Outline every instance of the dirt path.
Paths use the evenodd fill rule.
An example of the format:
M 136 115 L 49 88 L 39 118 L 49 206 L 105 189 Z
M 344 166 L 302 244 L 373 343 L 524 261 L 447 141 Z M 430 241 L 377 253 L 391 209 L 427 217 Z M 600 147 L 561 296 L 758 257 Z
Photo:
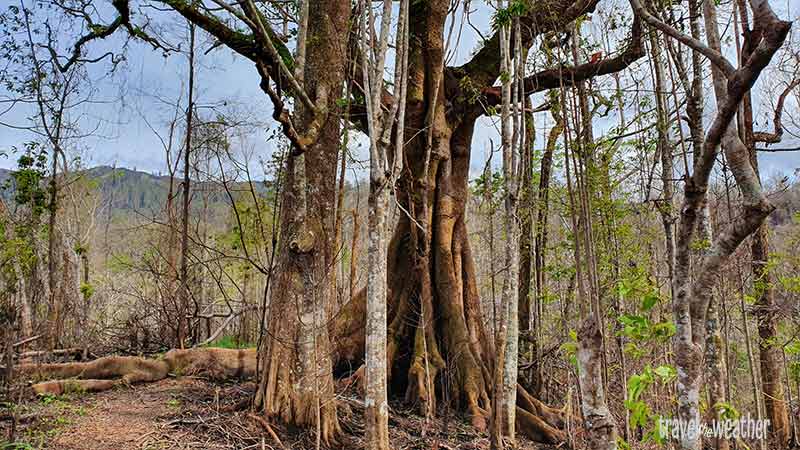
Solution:
M 165 439 L 172 440 L 175 430 L 170 429 L 170 423 L 180 411 L 180 394 L 194 381 L 189 379 L 173 380 L 168 379 L 135 389 L 124 389 L 103 393 L 88 401 L 86 415 L 78 416 L 75 421 L 56 434 L 49 447 L 55 449 L 73 450 L 134 449 L 165 448 L 160 445 Z M 181 443 L 182 439 L 175 441 L 182 448 L 190 448 Z
M 288 430 L 276 424 L 269 425 L 280 443 L 263 426 L 264 420 L 253 419 L 247 410 L 231 412 L 233 406 L 247 400 L 253 392 L 255 384 L 216 384 L 188 377 L 170 378 L 153 383 L 137 385 L 133 388 L 121 388 L 95 394 L 69 395 L 56 397 L 30 398 L 19 407 L 18 416 L 24 418 L 16 433 L 17 439 L 13 444 L 4 443 L 8 422 L 0 422 L 0 448 L 20 450 L 44 449 L 49 450 L 229 450 L 306 450 L 314 448 L 314 434 L 308 430 Z M 462 417 L 438 417 L 428 422 L 407 410 L 393 409 L 390 418 L 390 436 L 396 450 L 484 450 L 489 448 L 486 435 L 475 431 Z M 363 406 L 358 399 L 341 397 L 340 420 L 346 436 L 336 449 L 363 449 Z M 519 449 L 544 449 L 522 439 Z
M 220 449 L 243 448 L 242 442 L 260 440 L 254 430 L 245 429 L 243 433 L 233 433 L 224 429 L 222 422 L 228 426 L 241 417 L 239 413 L 221 414 L 220 410 L 240 396 L 247 395 L 246 389 L 235 386 L 220 386 L 187 377 L 177 379 L 167 379 L 154 383 L 139 385 L 132 389 L 123 388 L 90 395 L 46 397 L 36 402 L 30 402 L 23 407 L 23 416 L 36 418 L 23 427 L 18 436 L 18 449 L 93 450 Z

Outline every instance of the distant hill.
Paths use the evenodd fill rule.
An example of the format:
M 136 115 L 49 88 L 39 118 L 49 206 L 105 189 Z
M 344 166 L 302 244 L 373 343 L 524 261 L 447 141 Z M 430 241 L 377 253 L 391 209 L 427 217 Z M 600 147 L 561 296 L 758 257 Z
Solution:
M 95 182 L 100 191 L 104 204 L 113 200 L 112 209 L 119 212 L 137 212 L 149 215 L 162 209 L 166 202 L 169 189 L 169 177 L 120 167 L 115 168 L 110 166 L 98 166 L 84 170 L 80 174 Z M 194 185 L 193 209 L 201 207 L 201 192 L 208 193 L 209 206 L 213 208 L 229 204 L 229 199 L 226 193 L 217 185 L 209 183 Z M 13 201 L 14 191 L 12 171 L 0 168 L 0 185 L 7 188 L 0 190 L 0 197 L 9 202 Z M 256 182 L 256 190 L 263 195 L 269 191 L 263 182 Z M 246 189 L 246 183 L 234 183 L 232 190 L 236 191 Z M 174 191 L 180 191 L 181 179 L 175 179 Z

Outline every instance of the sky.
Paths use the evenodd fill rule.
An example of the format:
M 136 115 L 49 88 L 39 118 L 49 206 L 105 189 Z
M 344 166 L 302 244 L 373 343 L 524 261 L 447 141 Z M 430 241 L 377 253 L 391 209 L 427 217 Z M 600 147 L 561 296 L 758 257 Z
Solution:
M 97 129 L 95 136 L 81 141 L 81 148 L 72 152 L 80 154 L 85 166 L 114 165 L 155 173 L 166 172 L 163 147 L 153 128 L 163 134 L 174 109 L 166 104 L 184 97 L 187 68 L 185 54 L 174 54 L 165 58 L 161 53 L 141 43 L 131 42 L 125 51 L 126 62 L 111 75 L 107 74 L 109 63 L 97 63 L 90 68 L 90 77 L 101 79 L 96 85 L 98 101 L 81 109 L 81 122 L 86 129 Z M 276 126 L 271 119 L 271 103 L 259 88 L 259 79 L 252 63 L 222 47 L 211 50 L 212 41 L 202 36 L 197 47 L 201 66 L 197 72 L 197 103 L 210 111 L 236 110 L 254 122 L 247 140 L 255 155 L 268 159 L 276 147 L 276 141 L 266 139 Z M 491 141 L 499 148 L 498 119 L 485 117 L 479 120 L 473 142 L 472 172 L 477 175 L 484 167 Z M 800 153 L 762 154 L 760 158 L 762 171 L 768 175 L 790 174 L 800 167 Z M 458 65 L 464 62 L 479 45 L 480 37 L 470 26 L 464 26 L 459 36 L 457 29 L 452 39 L 454 51 L 448 65 Z M 0 125 L 0 152 L 9 153 L 9 149 L 31 139 L 30 133 Z M 470 20 L 487 37 L 491 35 L 490 23 L 491 9 L 483 2 L 473 2 L 475 11 Z M 181 31 L 171 33 L 171 41 L 175 43 L 186 28 L 177 15 L 150 11 L 156 23 L 166 29 L 169 25 Z M 535 119 L 537 130 L 536 148 L 542 148 L 546 131 L 552 123 L 548 113 L 539 113 Z M 19 126 L 28 123 L 29 111 L 18 109 L 0 116 L 0 122 Z M 113 38 L 90 47 L 93 54 L 101 54 L 106 50 L 119 48 L 121 38 Z M 773 2 L 782 17 L 796 20 L 798 7 L 791 10 L 791 0 L 785 5 Z M 353 153 L 357 159 L 367 160 L 365 139 L 354 139 Z M 599 9 L 607 14 L 620 6 L 620 0 L 602 0 Z M 600 138 L 611 126 L 612 120 L 598 120 L 594 134 Z M 12 154 L 7 157 L 0 156 L 0 168 L 13 168 L 16 157 Z M 587 32 L 599 35 L 598 25 L 587 23 Z M 0 0 L 0 10 L 4 10 L 17 1 Z M 351 172 L 351 177 L 364 175 L 363 164 Z M 787 139 L 781 146 L 797 146 L 800 142 Z M 713 110 L 713 99 L 706 99 L 706 111 Z M 753 92 L 758 103 L 761 87 L 757 85 Z M 540 95 L 536 95 L 532 102 L 537 105 L 543 103 Z M 609 86 L 610 76 L 596 83 Z M 627 30 L 621 30 L 617 39 L 624 39 Z M 500 158 L 495 156 L 493 165 L 498 166 Z M 386 61 L 394 60 L 390 53 Z

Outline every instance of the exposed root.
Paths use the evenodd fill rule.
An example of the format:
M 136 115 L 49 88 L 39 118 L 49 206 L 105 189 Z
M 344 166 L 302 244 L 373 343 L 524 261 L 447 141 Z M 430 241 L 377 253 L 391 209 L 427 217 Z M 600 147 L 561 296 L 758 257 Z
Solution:
M 566 425 L 566 415 L 565 411 L 548 406 L 530 394 L 520 385 L 518 385 L 517 392 L 517 406 L 525 410 L 542 418 L 548 424 L 553 427 L 560 429 L 564 429 Z M 581 418 L 577 418 L 572 421 L 579 421 Z
M 36 393 L 58 395 L 70 392 L 100 392 L 117 387 L 165 379 L 169 374 L 201 376 L 209 379 L 254 378 L 256 374 L 256 349 L 237 350 L 205 348 L 203 349 L 171 350 L 161 359 L 119 356 L 104 357 L 93 361 L 53 364 L 21 364 L 16 367 L 17 372 L 42 381 L 31 386 Z M 415 337 L 408 374 L 406 401 L 418 404 L 423 415 L 431 414 L 435 409 L 436 396 L 435 381 L 446 370 L 432 327 L 411 327 Z M 520 433 L 535 441 L 551 444 L 566 443 L 565 429 L 567 417 L 564 411 L 546 405 L 518 385 L 516 424 Z M 463 352 L 450 362 L 460 367 L 451 389 L 461 399 L 463 408 L 470 414 L 472 425 L 479 430 L 486 431 L 491 403 L 481 369 L 482 364 L 471 357 L 472 352 Z M 314 426 L 317 420 L 316 404 L 308 398 L 284 399 L 278 405 L 295 405 L 288 409 L 278 408 L 271 413 L 279 417 Z M 333 444 L 340 432 L 339 423 L 323 412 L 320 417 L 321 441 Z M 357 390 L 362 388 L 364 370 L 362 366 L 347 378 L 339 381 L 339 386 L 355 386 Z
M 456 233 L 456 238 L 438 242 L 437 271 L 431 275 L 427 259 L 408 256 L 413 251 L 405 248 L 404 231 L 400 228 L 392 242 L 390 254 L 391 272 L 405 275 L 393 280 L 388 301 L 389 313 L 387 352 L 390 379 L 390 396 L 404 398 L 407 404 L 416 406 L 420 415 L 429 416 L 437 410 L 437 396 L 448 395 L 455 407 L 469 414 L 471 423 L 476 429 L 485 431 L 491 415 L 491 370 L 494 364 L 494 349 L 481 321 L 477 290 L 473 280 L 474 268 L 465 235 Z M 562 443 L 566 441 L 566 415 L 564 411 L 546 405 L 519 386 L 516 404 L 522 412 L 517 419 L 518 432 L 543 443 Z M 337 345 L 334 352 L 339 367 L 360 367 L 363 362 L 364 332 L 363 321 L 365 296 L 362 290 L 344 307 L 330 331 Z M 360 369 L 340 383 L 358 384 Z
M 533 414 L 517 406 L 516 411 L 516 428 L 527 437 L 535 441 L 554 445 L 566 442 L 566 436 L 565 432 L 553 427 L 547 423 L 540 417 Z
M 255 376 L 256 356 L 256 349 L 235 350 L 211 348 L 204 349 L 172 350 L 159 360 L 138 357 L 116 356 L 103 357 L 89 362 L 46 364 L 23 364 L 16 366 L 15 370 L 35 380 L 50 380 L 34 384 L 32 388 L 36 393 L 58 395 L 73 391 L 96 392 L 107 390 L 116 386 L 157 381 L 165 378 L 171 373 L 182 375 L 196 375 L 218 380 L 234 378 L 251 378 Z

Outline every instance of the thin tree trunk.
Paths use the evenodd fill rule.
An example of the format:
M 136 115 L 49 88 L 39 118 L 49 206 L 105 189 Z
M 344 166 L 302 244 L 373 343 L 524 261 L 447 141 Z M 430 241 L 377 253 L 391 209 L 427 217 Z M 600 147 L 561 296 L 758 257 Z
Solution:
M 185 146 L 183 154 L 184 159 L 182 191 L 182 230 L 180 270 L 181 283 L 178 325 L 178 339 L 180 348 L 184 348 L 186 338 L 190 335 L 188 315 L 189 311 L 189 299 L 190 295 L 189 288 L 188 271 L 189 221 L 189 209 L 191 198 L 190 173 L 190 160 L 192 148 L 193 121 L 194 111 L 194 86 L 195 66 L 194 62 L 195 26 L 191 21 L 189 25 L 188 76 L 188 102 L 186 114 L 186 123 Z
M 564 122 L 559 112 L 560 101 L 556 100 L 551 110 L 555 122 L 550 131 L 540 165 L 539 184 L 537 193 L 536 220 L 534 227 L 535 241 L 534 245 L 535 301 L 533 326 L 536 334 L 534 341 L 534 390 L 532 394 L 538 397 L 542 394 L 544 374 L 542 357 L 544 309 L 547 293 L 545 270 L 548 240 L 549 196 L 553 157 L 559 136 L 564 132 Z M 557 91 L 551 91 L 557 96 Z
M 385 182 L 380 185 L 373 180 L 370 187 L 369 209 L 367 299 L 366 360 L 366 422 L 365 426 L 369 450 L 385 450 L 389 449 L 387 382 L 386 365 L 387 313 L 386 309 L 387 287 L 387 222 L 386 217 L 389 201 L 389 187 Z M 376 164 L 372 166 L 371 172 L 380 172 L 382 177 L 383 169 Z
M 781 362 L 782 349 L 775 345 L 778 336 L 775 312 L 774 280 L 768 266 L 769 254 L 769 227 L 765 221 L 752 236 L 751 245 L 751 270 L 756 301 L 755 316 L 758 325 L 761 378 L 765 411 L 771 423 L 769 428 L 773 444 L 778 447 L 788 446 L 791 436 L 788 409 L 783 390 L 783 368 Z M 760 184 L 761 183 L 754 134 L 753 112 L 751 96 L 748 92 L 743 99 L 741 116 L 743 139 L 749 151 L 751 165 Z M 753 31 L 749 29 L 746 5 L 741 1 L 737 1 L 737 8 L 741 18 L 741 23 L 744 39 L 740 57 L 744 60 L 750 57 L 755 47 Z
M 359 227 L 360 229 L 358 211 L 354 208 L 351 212 L 352 220 L 352 235 L 350 255 L 349 280 L 349 294 L 348 299 L 352 299 L 356 294 L 356 289 L 358 262 L 358 243 L 360 238 L 359 233 Z
M 360 5 L 365 14 L 361 29 L 365 55 L 372 54 L 375 58 L 371 66 L 364 64 L 363 69 L 366 90 L 368 94 L 366 102 L 368 127 L 370 142 L 370 181 L 368 235 L 368 262 L 366 296 L 366 330 L 365 363 L 366 368 L 365 407 L 367 449 L 372 450 L 389 450 L 387 368 L 387 297 L 388 217 L 390 196 L 402 166 L 402 153 L 404 138 L 405 84 L 407 80 L 408 0 L 403 0 L 400 5 L 397 30 L 394 92 L 389 114 L 384 114 L 380 106 L 383 92 L 383 74 L 392 14 L 392 0 L 384 0 L 377 48 L 370 48 L 368 43 L 374 42 L 373 29 L 373 13 L 369 1 Z M 393 155 L 389 155 L 391 136 L 395 115 L 398 115 Z
M 57 275 L 56 251 L 57 241 L 56 222 L 58 207 L 58 193 L 57 176 L 58 148 L 53 149 L 51 168 L 51 178 L 49 184 L 49 204 L 48 209 L 49 213 L 48 222 L 48 278 L 49 300 L 48 306 L 49 344 L 51 350 L 59 347 L 61 336 L 61 304 L 62 299 L 58 298 L 56 273 Z
M 673 212 L 673 194 L 674 188 L 672 179 L 674 178 L 673 159 L 673 149 L 670 141 L 668 105 L 666 95 L 666 85 L 663 61 L 661 51 L 661 43 L 657 33 L 654 29 L 650 34 L 652 65 L 656 87 L 656 99 L 658 142 L 658 151 L 661 161 L 662 194 L 657 205 L 662 218 L 665 240 L 665 254 L 668 271 L 670 294 L 672 299 L 672 283 L 674 279 L 674 268 L 675 246 L 673 226 L 674 221 Z
M 706 351 L 706 365 L 708 373 L 709 414 L 713 419 L 721 423 L 724 419 L 722 413 L 718 408 L 718 404 L 726 401 L 725 391 L 726 389 L 726 376 L 725 361 L 721 357 L 723 342 L 720 332 L 719 319 L 715 302 L 712 300 L 709 304 L 706 323 L 707 332 Z M 716 450 L 728 450 L 730 446 L 729 440 L 722 436 L 716 436 L 712 438 Z
M 521 187 L 518 213 L 519 219 L 519 227 L 518 268 L 519 272 L 518 281 L 519 316 L 520 344 L 519 355 L 531 363 L 538 353 L 536 340 L 534 335 L 535 331 L 536 303 L 534 289 L 533 274 L 534 248 L 535 238 L 534 219 L 536 208 L 536 199 L 533 182 L 533 140 L 535 133 L 533 122 L 533 114 L 530 110 L 530 99 L 525 97 L 524 114 L 525 140 L 522 144 L 520 151 L 521 162 L 520 179 Z M 536 393 L 537 389 L 532 388 L 537 365 L 534 361 L 534 366 L 520 374 L 522 378 L 521 383 L 531 392 Z

